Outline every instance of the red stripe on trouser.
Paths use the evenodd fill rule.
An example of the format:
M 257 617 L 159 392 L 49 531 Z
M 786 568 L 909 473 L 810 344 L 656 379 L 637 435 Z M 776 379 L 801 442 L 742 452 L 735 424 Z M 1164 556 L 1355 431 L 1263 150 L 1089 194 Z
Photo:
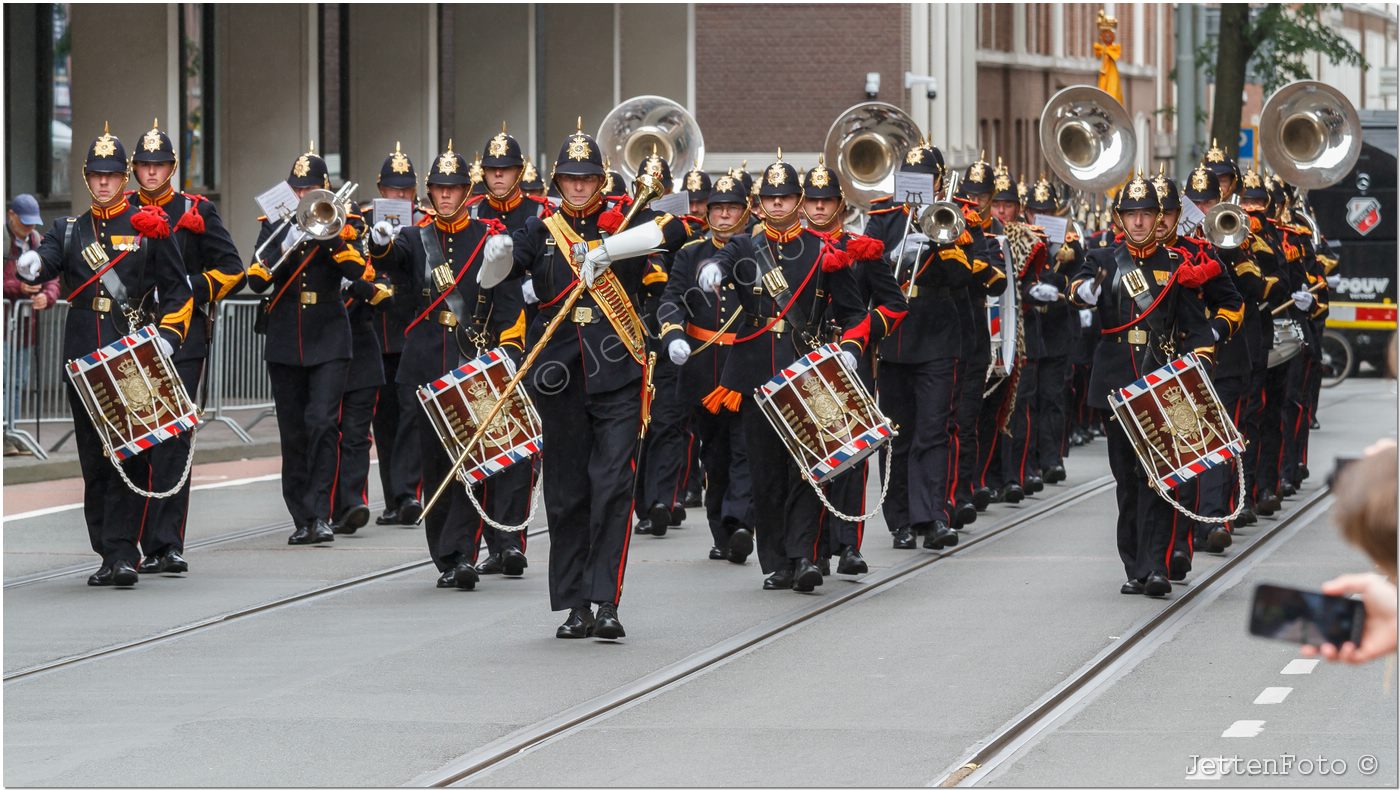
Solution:
M 144 534 L 144 529 L 146 525 L 149 511 L 150 501 L 150 497 L 145 497 L 145 502 L 143 507 L 140 526 L 138 530 L 137 543 L 139 548 L 141 538 Z M 153 466 L 148 466 L 148 479 L 146 487 L 149 491 L 154 486 L 153 481 L 153 477 L 154 471 Z
M 1173 513 L 1171 535 L 1166 551 L 1165 562 L 1166 567 L 1170 570 L 1171 564 L 1171 557 L 1175 543 L 1177 529 L 1175 512 Z M 1140 530 L 1146 528 L 1146 525 L 1140 522 L 1138 526 Z
M 866 493 L 868 478 L 868 464 L 862 466 L 861 473 L 862 484 L 860 489 L 861 513 L 866 513 Z M 855 548 L 858 552 L 863 544 L 863 533 L 864 521 L 856 521 L 857 539 Z
M 344 402 L 342 398 L 342 401 L 338 408 L 336 448 L 336 462 L 334 475 L 333 475 L 327 512 L 328 512 L 332 521 L 335 517 L 335 497 L 339 482 L 339 472 L 341 464 L 341 443 L 343 436 L 340 430 L 340 425 L 343 421 L 343 412 Z
M 949 432 L 950 438 L 950 454 L 947 475 L 949 482 L 947 491 L 951 493 L 950 499 L 956 502 L 958 486 L 958 475 L 961 438 L 958 423 L 957 407 L 959 402 L 958 395 L 958 373 L 960 366 L 960 362 L 954 364 L 950 400 L 951 406 L 949 424 L 951 428 Z M 861 494 L 864 495 L 864 487 Z
M 625 513 L 622 526 L 624 533 L 624 542 L 617 570 L 617 585 L 612 604 L 617 605 L 620 601 L 628 552 L 630 547 L 630 537 L 632 533 L 631 524 L 631 515 L 635 509 L 635 485 L 633 485 L 634 494 Z M 633 458 L 629 464 L 635 483 L 636 467 L 636 452 L 634 452 Z M 642 427 L 639 414 L 639 422 L 638 429 L 640 434 Z M 637 452 L 640 452 L 640 442 L 638 442 Z
M 1025 478 L 1025 467 L 1031 440 L 1030 410 L 1028 404 L 1023 410 L 1025 417 L 1025 436 L 1021 458 L 1018 470 L 1018 479 L 1023 485 Z

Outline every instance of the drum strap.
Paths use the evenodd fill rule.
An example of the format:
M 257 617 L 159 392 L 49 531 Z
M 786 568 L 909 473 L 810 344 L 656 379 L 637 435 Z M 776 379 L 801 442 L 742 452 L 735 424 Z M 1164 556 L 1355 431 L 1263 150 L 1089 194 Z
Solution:
M 646 329 L 638 314 L 630 296 L 613 269 L 608 268 L 595 278 L 593 285 L 588 291 L 628 350 L 630 356 L 639 364 L 646 365 Z M 563 213 L 545 218 L 542 223 L 555 241 L 556 246 L 566 251 L 571 251 L 574 244 L 585 241 L 569 224 Z M 580 276 L 579 267 L 570 252 L 565 252 L 565 257 L 576 280 Z M 596 247 L 598 242 L 587 242 L 590 248 Z
M 736 339 L 736 343 L 742 343 L 760 335 L 776 322 L 785 318 L 794 326 L 802 328 L 804 336 L 811 337 L 812 326 L 805 311 L 797 298 L 821 268 L 819 255 L 807 276 L 795 292 L 789 287 L 781 268 L 775 259 L 768 241 L 761 230 L 754 237 L 758 278 L 779 310 L 778 315 L 771 320 L 768 325 L 749 335 Z M 817 288 L 820 293 L 822 280 L 819 275 Z
M 69 294 L 66 300 L 72 302 L 76 296 L 96 279 L 100 279 L 102 286 L 109 292 L 118 309 L 112 313 L 119 326 L 129 323 L 129 295 L 125 285 L 116 271 L 116 266 L 132 252 L 129 248 L 111 260 L 100 263 L 98 271 Z M 72 237 L 76 233 L 83 250 L 91 248 L 100 249 L 90 223 L 84 223 L 75 218 L 70 218 L 65 232 L 64 247 L 65 254 L 71 245 Z M 144 238 L 140 238 L 140 249 L 143 255 L 144 264 L 145 242 Z M 128 334 L 136 328 L 127 325 L 122 334 Z M 105 250 L 101 253 L 105 259 Z M 142 275 L 144 280 L 144 265 Z
M 445 302 L 448 310 L 458 317 L 459 325 L 464 311 L 463 299 L 456 288 L 491 234 L 486 232 L 468 257 L 466 262 L 452 280 L 439 284 L 439 295 L 405 328 L 405 335 L 437 309 Z M 426 225 L 420 230 L 425 252 L 424 275 L 425 283 L 431 286 L 435 283 L 433 272 L 446 262 L 445 256 L 435 225 Z
M 1132 299 L 1137 306 L 1139 314 L 1137 318 L 1120 326 L 1104 329 L 1102 334 L 1112 334 L 1127 329 L 1140 322 L 1145 322 L 1151 332 L 1161 338 L 1167 338 L 1167 329 L 1164 315 L 1158 311 L 1162 299 L 1171 288 L 1172 282 L 1175 278 L 1175 271 L 1167 284 L 1154 293 L 1152 278 L 1147 277 L 1127 249 L 1127 244 L 1117 246 L 1114 252 L 1114 260 L 1117 267 L 1116 285 Z

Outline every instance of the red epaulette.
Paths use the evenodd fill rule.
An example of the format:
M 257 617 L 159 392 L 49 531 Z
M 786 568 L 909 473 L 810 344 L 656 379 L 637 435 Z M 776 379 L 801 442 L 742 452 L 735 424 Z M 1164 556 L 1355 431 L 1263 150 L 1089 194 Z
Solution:
M 872 206 L 876 204 L 890 201 L 894 198 L 892 194 L 890 195 L 886 195 L 875 198 L 870 201 Z
M 867 216 L 871 216 L 899 211 L 903 211 L 905 205 L 901 204 L 894 204 L 881 208 L 873 208 L 867 211 Z M 877 198 L 871 201 L 872 207 L 879 203 L 892 202 L 893 195 Z

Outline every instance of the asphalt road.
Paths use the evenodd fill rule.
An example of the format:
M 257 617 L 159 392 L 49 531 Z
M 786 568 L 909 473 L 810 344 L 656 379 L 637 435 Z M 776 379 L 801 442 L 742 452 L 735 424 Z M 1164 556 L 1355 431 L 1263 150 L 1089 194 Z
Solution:
M 530 539 L 531 566 L 522 580 L 488 576 L 475 591 L 436 590 L 429 566 L 202 628 L 188 634 L 4 683 L 5 785 L 395 785 L 413 782 L 469 753 L 679 663 L 722 642 L 884 577 L 922 553 L 892 550 L 880 519 L 868 523 L 865 552 L 873 573 L 859 582 L 833 576 L 814 595 L 761 591 L 758 568 L 706 560 L 709 534 L 697 514 L 664 538 L 634 537 L 621 613 L 630 637 L 617 644 L 553 639 L 561 614 L 547 610 L 547 536 Z M 940 781 L 965 753 L 1158 611 L 1162 602 L 1120 595 L 1111 492 L 1106 490 L 910 573 L 790 630 L 475 775 L 472 782 L 491 785 L 924 785 Z M 1396 783 L 1396 692 L 1383 667 L 1317 666 L 1307 675 L 1279 675 L 1297 650 L 1244 633 L 1250 589 L 1264 579 L 1308 587 L 1367 562 L 1340 541 L 1324 513 L 1275 537 L 1144 655 L 983 778 L 986 784 L 1176 785 L 1212 779 L 1210 757 L 1286 754 L 1348 761 L 1345 778 L 1293 775 L 1244 782 L 1381 786 Z M 324 547 L 288 547 L 284 530 L 189 552 L 188 578 L 145 577 L 133 590 L 88 589 L 82 573 L 5 590 L 5 673 L 145 637 L 426 558 L 420 530 L 373 526 Z M 1395 430 L 1395 395 L 1389 382 L 1361 379 L 1327 392 L 1312 448 L 1313 477 L 1290 509 L 1321 485 L 1332 460 Z M 6 582 L 91 559 L 79 511 L 69 510 L 4 522 Z M 285 520 L 277 480 L 264 480 L 197 492 L 190 539 L 229 534 Z M 1102 439 L 1069 458 L 1070 480 L 1016 506 L 995 506 L 964 533 L 971 538 L 1107 472 Z M 1280 702 L 1255 704 L 1265 689 L 1291 687 Z M 1222 560 L 1198 554 L 1196 579 Z M 1227 559 L 1265 528 L 1245 529 Z M 1368 753 L 1377 759 L 1372 775 L 1356 764 Z M 18 512 L 8 489 L 5 512 Z

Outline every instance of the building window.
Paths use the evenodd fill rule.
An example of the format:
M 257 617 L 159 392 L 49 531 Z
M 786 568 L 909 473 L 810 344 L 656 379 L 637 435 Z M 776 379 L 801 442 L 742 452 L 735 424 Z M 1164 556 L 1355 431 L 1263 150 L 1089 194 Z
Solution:
M 179 61 L 181 65 L 179 97 L 180 124 L 166 131 L 172 135 L 180 160 L 181 186 L 184 190 L 208 191 L 216 185 L 215 163 L 215 108 L 214 71 L 215 67 L 214 36 L 215 7 L 211 4 L 181 4 L 179 14 Z
M 40 7 L 40 68 L 47 72 L 48 91 L 40 91 L 39 111 L 48 121 L 48 135 L 41 135 L 41 140 L 47 140 L 47 156 L 42 158 L 38 182 L 39 188 L 52 197 L 66 196 L 69 192 L 70 163 L 73 158 L 73 141 L 71 91 L 71 6 L 66 3 L 44 5 Z
M 320 34 L 319 39 L 320 87 L 319 126 L 321 138 L 318 142 L 319 152 L 325 160 L 332 182 L 348 180 L 349 129 L 348 84 L 349 79 L 348 4 L 322 4 L 317 8 Z

